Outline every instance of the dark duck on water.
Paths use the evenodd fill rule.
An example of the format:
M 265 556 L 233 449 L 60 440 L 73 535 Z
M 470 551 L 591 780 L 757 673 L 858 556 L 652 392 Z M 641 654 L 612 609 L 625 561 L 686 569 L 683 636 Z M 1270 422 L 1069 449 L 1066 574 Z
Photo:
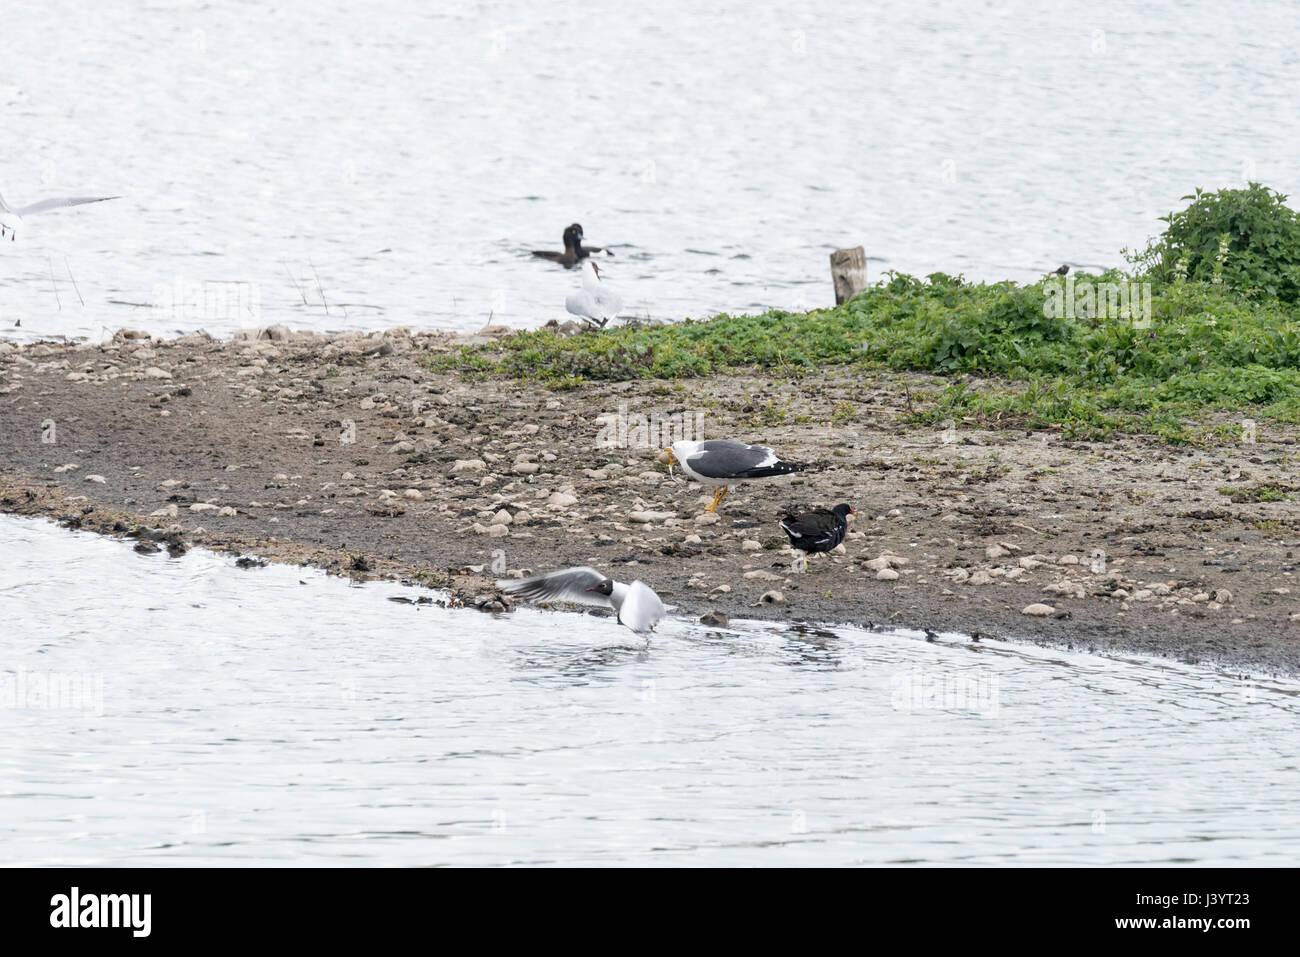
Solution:
M 856 512 L 849 504 L 840 504 L 829 510 L 819 509 L 795 515 L 786 515 L 779 524 L 787 535 L 793 548 L 800 554 L 796 560 L 795 569 L 801 572 L 807 571 L 807 555 L 811 553 L 829 552 L 842 543 L 847 531 L 847 516 Z
M 567 227 L 563 233 L 564 252 L 560 253 L 551 251 L 535 250 L 531 252 L 533 256 L 560 263 L 568 269 L 595 253 L 604 253 L 610 256 L 614 255 L 601 247 L 583 247 L 582 242 L 584 236 L 581 224 L 574 223 Z

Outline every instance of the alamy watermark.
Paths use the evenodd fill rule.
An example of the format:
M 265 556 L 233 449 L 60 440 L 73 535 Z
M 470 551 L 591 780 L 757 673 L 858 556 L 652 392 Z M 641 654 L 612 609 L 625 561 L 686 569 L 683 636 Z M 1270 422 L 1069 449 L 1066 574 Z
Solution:
M 986 718 L 996 717 L 999 711 L 1000 695 L 1000 680 L 998 676 L 974 673 L 969 671 L 947 672 L 915 668 L 910 671 L 891 676 L 891 704 L 895 710 L 909 711 L 922 710 L 969 711 Z
M 1063 280 L 1056 278 L 1044 281 L 1044 315 L 1049 318 L 1088 319 L 1115 319 L 1132 322 L 1134 327 L 1145 329 L 1152 324 L 1152 291 L 1150 282 L 1116 282 L 1094 283 L 1089 280 L 1076 281 L 1074 277 L 1068 276 Z
M 15 672 L 0 673 L 0 709 L 63 709 L 76 710 L 98 716 L 104 715 L 104 675 L 99 673 L 30 672 L 20 668 Z
M 626 403 L 620 404 L 617 412 L 603 414 L 596 420 L 602 427 L 596 439 L 596 448 L 601 449 L 623 448 L 662 449 L 678 441 L 695 441 L 703 438 L 705 413 L 701 411 L 685 411 L 673 413 L 629 413 Z
M 173 282 L 154 285 L 152 292 L 151 307 L 157 316 L 172 319 L 209 321 L 218 320 L 244 321 L 261 319 L 261 290 L 258 284 L 239 281 L 190 281 L 177 277 Z

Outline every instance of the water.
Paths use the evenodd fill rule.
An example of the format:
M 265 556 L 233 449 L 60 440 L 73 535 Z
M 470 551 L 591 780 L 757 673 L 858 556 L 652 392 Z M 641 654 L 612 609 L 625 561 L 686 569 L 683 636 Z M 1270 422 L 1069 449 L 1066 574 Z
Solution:
M 219 335 L 260 322 L 323 329 L 391 327 L 477 329 L 487 319 L 524 326 L 560 317 L 579 276 L 528 258 L 529 248 L 558 248 L 565 224 L 581 221 L 590 242 L 615 244 L 608 274 L 633 314 L 669 318 L 830 304 L 827 254 L 837 246 L 866 244 L 873 280 L 884 270 L 963 272 L 974 279 L 1030 279 L 1061 263 L 1121 265 L 1120 247 L 1141 245 L 1185 193 L 1258 180 L 1292 194 L 1300 190 L 1300 115 L 1291 102 L 1300 60 L 1300 25 L 1286 0 L 1224 6 L 1216 2 L 935 4 L 802 2 L 767 11 L 748 3 L 665 0 L 592 15 L 589 7 L 508 2 L 417 5 L 405 0 L 99 4 L 52 0 L 7 9 L 1 98 L 7 143 L 0 192 L 19 205 L 49 195 L 122 193 L 115 203 L 35 217 L 0 259 L 0 336 L 103 335 L 125 325 L 166 334 L 202 328 Z
M 0 837 L 7 864 L 258 864 L 597 864 L 778 865 L 837 864 L 1288 864 L 1300 849 L 1294 740 L 1300 685 L 1146 660 L 1124 660 L 946 638 L 932 644 L 911 632 L 807 631 L 754 622 L 721 631 L 671 619 L 648 647 L 607 619 L 526 609 L 499 619 L 473 611 L 393 603 L 388 597 L 428 594 L 393 584 L 354 586 L 314 571 L 278 566 L 238 571 L 230 558 L 194 550 L 180 560 L 133 554 L 128 543 L 5 516 L 0 519 L 0 602 L 7 624 L 0 672 Z M 27 687 L 54 674 L 89 675 L 84 696 L 56 708 L 2 699 L 22 674 Z

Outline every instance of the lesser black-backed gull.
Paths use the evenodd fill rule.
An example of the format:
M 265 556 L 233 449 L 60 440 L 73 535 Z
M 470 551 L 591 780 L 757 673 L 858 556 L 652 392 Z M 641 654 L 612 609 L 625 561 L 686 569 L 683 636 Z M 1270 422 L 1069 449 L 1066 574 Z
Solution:
M 678 464 L 689 477 L 704 484 L 715 487 L 714 499 L 705 511 L 716 512 L 718 506 L 733 485 L 752 480 L 784 476 L 804 470 L 806 466 L 781 461 L 771 447 L 752 445 L 733 440 L 720 439 L 699 441 L 677 441 L 668 448 L 669 465 Z

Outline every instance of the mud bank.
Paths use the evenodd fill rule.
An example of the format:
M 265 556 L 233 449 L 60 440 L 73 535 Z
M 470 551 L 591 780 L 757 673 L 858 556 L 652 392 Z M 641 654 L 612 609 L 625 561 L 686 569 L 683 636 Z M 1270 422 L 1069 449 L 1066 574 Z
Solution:
M 430 372 L 422 360 L 467 338 L 406 330 L 329 338 L 276 328 L 224 342 L 197 335 L 162 342 L 123 333 L 102 344 L 0 344 L 0 509 L 110 533 L 177 526 L 182 541 L 365 577 L 380 575 L 452 590 L 455 601 L 495 607 L 491 579 L 570 564 L 591 564 L 623 579 L 643 578 L 683 613 L 927 628 L 1111 653 L 1138 652 L 1265 673 L 1300 673 L 1300 586 L 1296 582 L 1298 429 L 1268 425 L 1253 443 L 1179 449 L 1145 437 L 1070 443 L 1051 431 L 930 430 L 909 424 L 908 414 L 935 392 L 938 380 L 919 374 L 843 372 L 790 380 L 764 375 L 732 375 L 672 382 L 642 380 L 551 391 L 529 383 Z M 714 516 L 702 512 L 711 496 L 657 461 L 664 443 L 703 423 L 704 437 L 733 437 L 774 445 L 785 458 L 811 467 L 793 479 L 739 487 Z M 791 506 L 828 506 L 844 501 L 860 511 L 840 553 L 812 557 L 808 574 L 795 574 L 778 519 Z

